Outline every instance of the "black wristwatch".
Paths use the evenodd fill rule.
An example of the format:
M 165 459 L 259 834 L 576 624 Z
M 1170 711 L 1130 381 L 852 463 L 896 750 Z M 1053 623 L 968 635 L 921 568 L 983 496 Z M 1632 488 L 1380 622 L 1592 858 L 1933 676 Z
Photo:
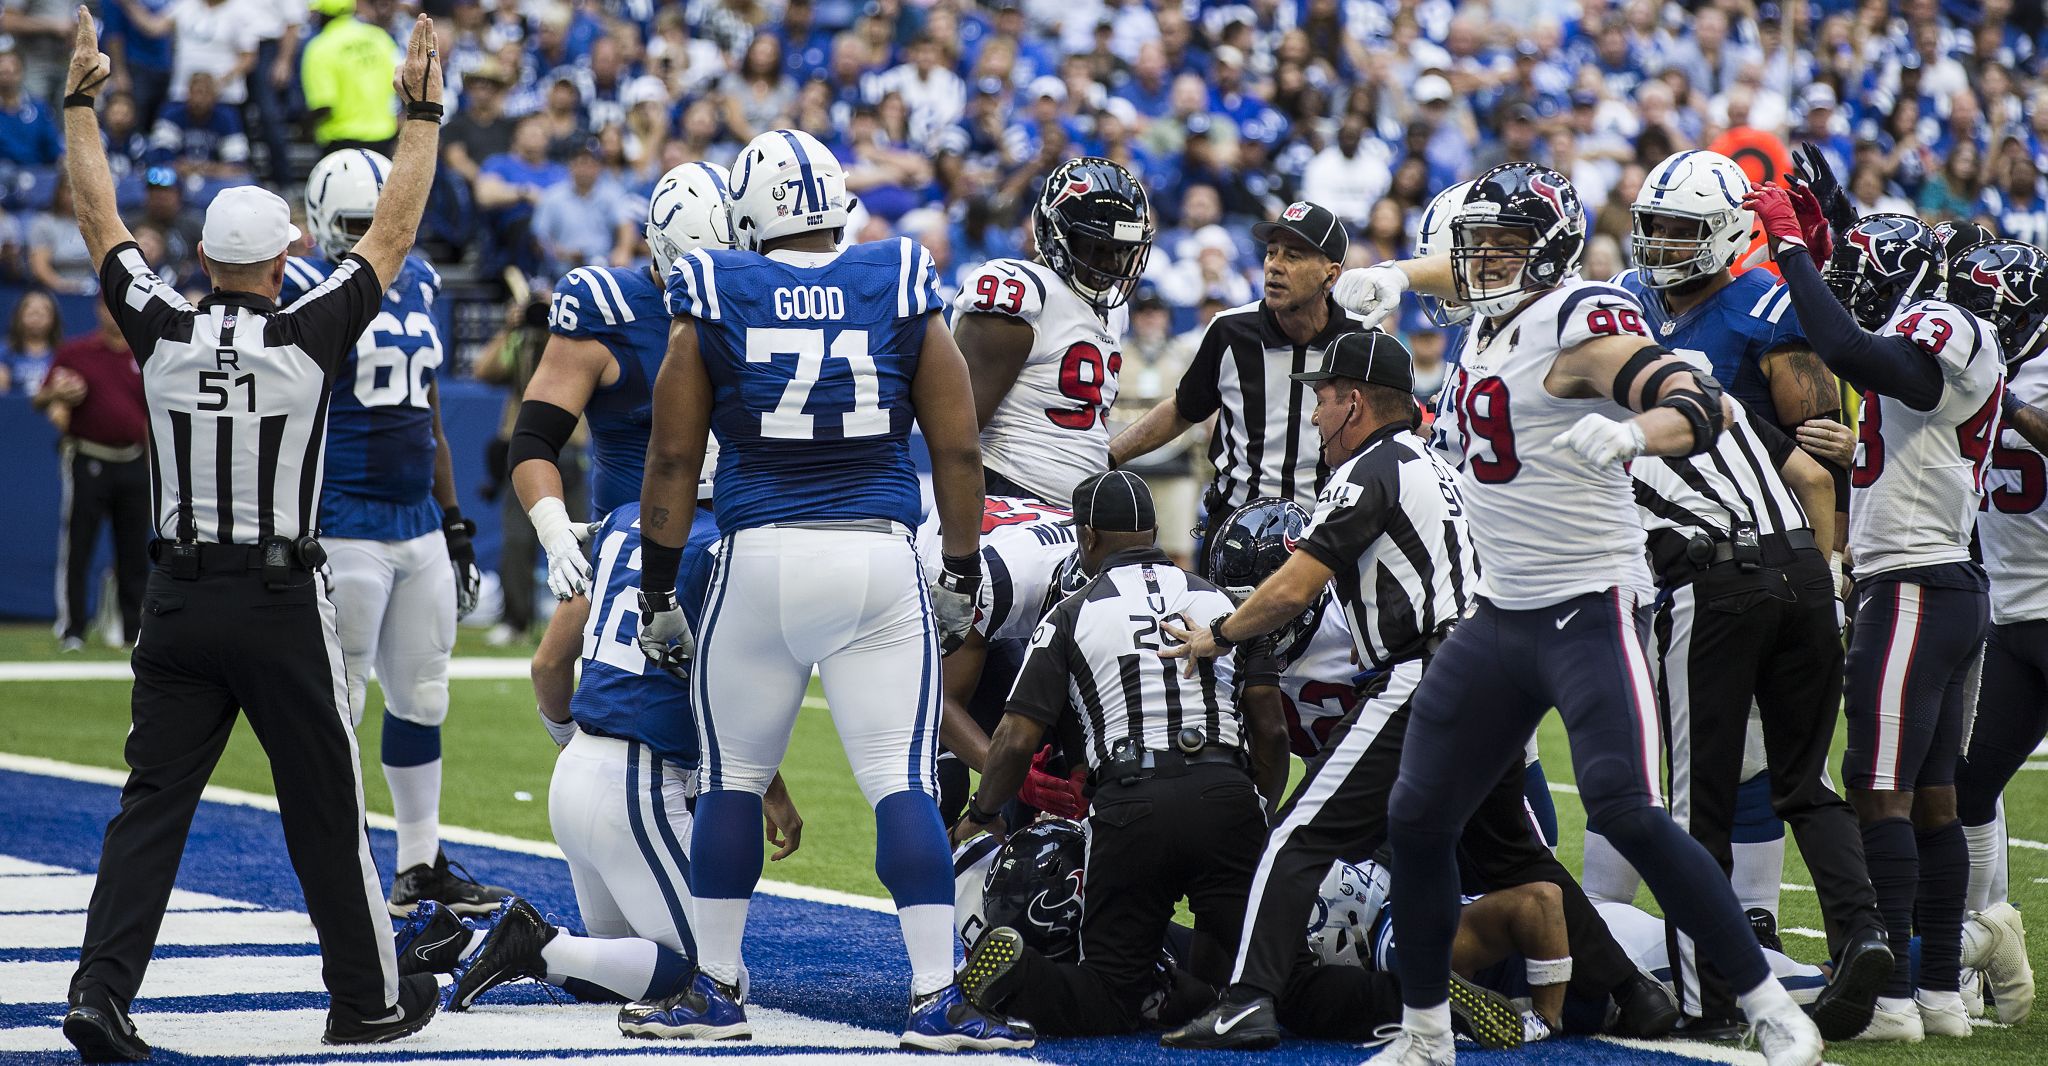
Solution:
M 963 815 L 963 819 L 973 825 L 980 826 L 988 825 L 1000 817 L 1000 812 L 983 812 L 978 805 L 978 795 L 970 798 Z
M 1233 616 L 1235 612 L 1226 612 L 1212 620 L 1209 627 L 1212 641 L 1219 650 L 1226 651 L 1233 650 L 1239 642 L 1227 638 L 1223 632 L 1224 625 Z

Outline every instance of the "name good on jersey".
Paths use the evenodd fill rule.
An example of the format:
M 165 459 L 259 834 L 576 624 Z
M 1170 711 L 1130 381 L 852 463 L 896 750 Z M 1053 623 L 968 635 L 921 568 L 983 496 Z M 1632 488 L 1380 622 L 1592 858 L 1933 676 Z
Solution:
M 2048 461 L 2014 430 L 2003 426 L 1993 448 L 1976 527 L 1989 580 L 1993 622 L 2003 624 L 2048 618 L 2048 509 Z M 2048 406 L 2048 360 L 2035 359 L 2012 371 L 2005 388 L 2033 406 Z
M 1306 759 L 1321 751 L 1339 723 L 1361 703 L 1355 681 L 1360 669 L 1354 661 L 1353 636 L 1344 612 L 1331 600 L 1320 606 L 1317 623 L 1294 647 L 1279 649 L 1287 664 L 1279 679 L 1286 716 L 1291 752 Z
M 1437 425 L 1437 445 L 1460 469 L 1459 484 L 1481 570 L 1480 593 L 1509 610 L 1537 609 L 1576 596 L 1618 586 L 1634 590 L 1640 603 L 1648 599 L 1652 585 L 1644 557 L 1644 531 L 1636 509 L 1630 476 L 1620 463 L 1597 466 L 1552 441 L 1589 412 L 1622 421 L 1634 413 L 1609 399 L 1565 399 L 1551 395 L 1543 382 L 1560 353 L 1600 337 L 1622 335 L 1651 340 L 1639 306 L 1627 292 L 1615 286 L 1572 279 L 1535 300 L 1499 329 L 1472 328 L 1446 391 Z
M 596 388 L 583 409 L 590 433 L 593 474 L 593 507 L 602 513 L 639 499 L 651 423 L 653 383 L 667 351 L 669 320 L 663 288 L 646 268 L 614 268 L 590 266 L 572 270 L 557 283 L 552 296 L 549 315 L 549 332 L 567 339 L 596 341 L 608 348 L 620 371 L 616 382 Z
M 440 277 L 420 256 L 407 256 L 395 281 L 388 286 L 380 309 L 335 379 L 327 425 L 328 459 L 320 510 L 321 536 L 392 541 L 416 538 L 439 529 L 441 514 L 431 495 L 436 450 L 429 393 L 445 355 L 432 312 L 440 286 Z M 288 258 L 279 302 L 289 309 L 334 273 L 335 265 L 322 257 Z
M 591 539 L 595 561 L 592 608 L 583 630 L 580 679 L 569 704 L 573 718 L 581 725 L 601 735 L 641 742 L 680 770 L 695 770 L 699 757 L 698 735 L 690 704 L 688 683 L 652 665 L 636 643 L 642 544 L 637 500 L 609 512 Z M 720 534 L 714 516 L 700 511 L 691 527 L 678 580 L 678 596 L 693 627 L 699 623 Z
M 1852 471 L 1849 540 L 1857 579 L 1895 569 L 1969 560 L 1970 537 L 1999 427 L 2004 371 L 1992 325 L 1944 301 L 1922 300 L 1902 307 L 1878 333 L 1909 338 L 1940 367 L 1944 387 L 1935 409 L 1921 412 L 1896 399 L 1866 391 L 1861 408 L 1861 427 Z
M 981 529 L 981 552 L 984 570 L 983 599 L 974 626 L 990 642 L 1028 638 L 1040 618 L 1059 564 L 1075 551 L 1076 539 L 1071 511 L 1026 498 L 995 496 L 987 497 Z M 918 556 L 928 576 L 936 575 L 944 562 L 936 512 L 919 527 L 917 539 Z
M 953 305 L 955 314 L 986 313 L 1016 318 L 1034 329 L 1034 341 L 1026 362 L 981 435 L 984 464 L 1049 501 L 1069 501 L 1077 483 L 1107 467 L 1109 433 L 1106 419 L 1117 395 L 1122 343 L 1128 327 L 1129 308 L 1120 305 L 1100 315 L 1054 272 L 1040 263 L 1016 259 L 991 260 L 965 281 Z
M 1781 349 L 1809 347 L 1791 304 L 1790 291 L 1766 270 L 1745 272 L 1694 307 L 1675 317 L 1665 307 L 1662 294 L 1647 284 L 1638 268 L 1615 277 L 1614 284 L 1629 292 L 1640 304 L 1646 324 L 1659 342 L 1682 356 L 1696 356 L 1729 394 L 1773 422 L 1774 401 L 1762 367 L 1764 356 Z
M 816 265 L 797 265 L 754 253 L 698 250 L 682 258 L 668 279 L 668 308 L 696 320 L 699 349 L 714 391 L 712 425 L 720 448 L 716 477 L 719 521 L 727 533 L 777 523 L 883 518 L 915 530 L 921 516 L 920 488 L 908 440 L 914 416 L 910 396 L 930 312 L 942 310 L 931 254 L 908 238 L 850 246 L 835 254 L 802 256 Z

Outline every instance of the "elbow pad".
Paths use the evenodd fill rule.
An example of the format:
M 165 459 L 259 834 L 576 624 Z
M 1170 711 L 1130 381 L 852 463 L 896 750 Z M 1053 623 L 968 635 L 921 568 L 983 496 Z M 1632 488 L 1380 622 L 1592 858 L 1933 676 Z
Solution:
M 1657 403 L 1656 407 L 1669 407 L 1685 416 L 1693 432 L 1692 446 L 1685 454 L 1689 456 L 1701 454 L 1711 449 L 1725 427 L 1725 417 L 1721 402 L 1723 389 L 1711 375 L 1693 370 L 1688 372 L 1692 376 L 1694 388 L 1674 392 Z
M 506 475 L 527 459 L 540 459 L 556 465 L 559 461 L 560 453 L 575 431 L 578 417 L 555 405 L 544 401 L 526 400 L 521 405 L 508 451 Z

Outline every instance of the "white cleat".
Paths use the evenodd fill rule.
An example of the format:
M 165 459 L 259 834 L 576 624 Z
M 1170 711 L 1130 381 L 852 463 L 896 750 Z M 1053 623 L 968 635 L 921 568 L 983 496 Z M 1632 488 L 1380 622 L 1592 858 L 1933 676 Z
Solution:
M 1433 1036 L 1422 1036 L 1397 1026 L 1387 1026 L 1374 1035 L 1393 1029 L 1397 1033 L 1390 1043 L 1366 1060 L 1364 1066 L 1456 1066 L 1455 1036 L 1449 1031 Z
M 2035 993 L 2034 976 L 2027 952 L 2022 914 L 2008 902 L 2000 902 L 1984 911 L 1973 913 L 1968 920 L 1980 930 L 1995 937 L 1989 955 L 1982 967 L 1999 1022 L 2016 1026 L 2029 1016 Z
M 1967 1016 L 1974 1019 L 1986 1016 L 1986 1003 L 1984 994 L 1985 984 L 1984 976 L 1981 970 L 1965 969 L 1961 975 L 1960 992 Z
M 1765 1057 L 1767 1066 L 1819 1066 L 1824 1045 L 1818 1027 L 1801 1009 L 1787 1001 L 1785 1007 L 1753 1019 L 1750 1032 Z
M 1925 1039 L 1925 1031 L 1918 1006 L 1909 1001 L 1906 1010 L 1889 1009 L 1882 999 L 1875 1011 L 1871 1022 L 1855 1039 L 1860 1041 L 1918 1043 Z
M 1937 1006 L 1916 995 L 1916 1003 L 1925 1035 L 1948 1037 L 1969 1037 L 1971 1033 L 1970 1018 L 1960 997 L 1949 999 L 1947 1003 Z

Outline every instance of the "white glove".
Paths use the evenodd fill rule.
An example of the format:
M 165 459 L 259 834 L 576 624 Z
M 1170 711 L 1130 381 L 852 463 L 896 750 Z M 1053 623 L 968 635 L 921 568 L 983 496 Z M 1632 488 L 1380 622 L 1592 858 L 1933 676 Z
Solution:
M 1392 264 L 1380 264 L 1371 267 L 1351 269 L 1341 274 L 1333 289 L 1333 297 L 1340 306 L 1362 317 L 1366 328 L 1371 328 L 1397 309 L 1401 295 L 1408 290 L 1411 281 L 1406 273 Z
M 591 581 L 591 566 L 584 552 L 594 524 L 570 522 L 561 498 L 547 497 L 535 504 L 527 514 L 548 557 L 548 588 L 557 600 L 564 601 L 589 592 Z
M 1572 450 L 1594 465 L 1607 465 L 1627 461 L 1644 453 L 1647 444 L 1640 426 L 1634 420 L 1618 421 L 1596 414 L 1587 414 L 1569 430 L 1553 438 L 1552 445 Z
M 978 601 L 983 582 L 981 555 L 977 554 L 958 558 L 946 557 L 942 568 L 932 582 L 929 589 L 935 625 L 939 633 L 942 655 L 949 654 L 963 644 L 976 619 Z
M 643 589 L 639 594 L 640 619 L 637 642 L 648 659 L 674 675 L 686 669 L 694 650 L 694 636 L 684 613 L 674 592 L 651 595 Z

